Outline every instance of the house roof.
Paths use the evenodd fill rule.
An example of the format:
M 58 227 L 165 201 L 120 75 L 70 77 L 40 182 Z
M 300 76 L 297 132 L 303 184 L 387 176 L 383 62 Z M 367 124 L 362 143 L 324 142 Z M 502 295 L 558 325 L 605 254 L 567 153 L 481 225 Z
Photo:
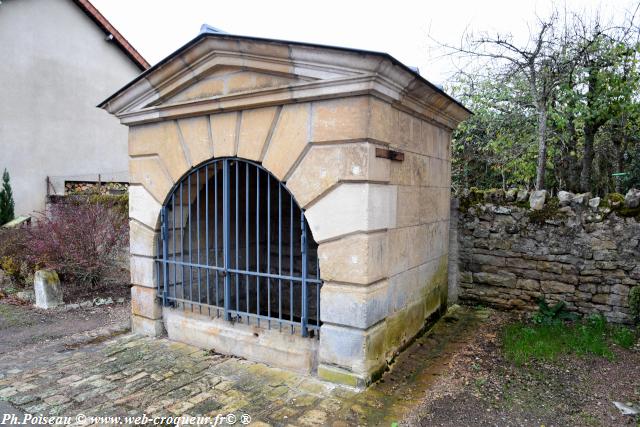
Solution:
M 460 102 L 448 94 L 441 88 L 433 84 L 420 75 L 417 70 L 407 66 L 389 54 L 382 52 L 310 43 L 256 37 L 231 34 L 220 32 L 203 31 L 193 39 L 151 67 L 147 69 L 98 105 L 99 108 L 106 108 L 110 102 L 123 94 L 139 83 L 169 64 L 185 52 L 188 51 L 207 39 L 223 39 L 239 41 L 243 40 L 248 41 L 267 44 L 281 44 L 292 46 L 298 46 L 306 48 L 314 48 L 349 53 L 357 55 L 370 55 L 381 58 L 390 62 L 393 66 L 397 66 L 412 75 L 414 80 L 427 87 L 444 99 L 455 106 L 461 111 L 468 115 L 473 113 Z
M 112 39 L 116 44 L 134 63 L 141 71 L 147 70 L 151 66 L 142 56 L 117 30 L 97 9 L 89 0 L 73 0 L 76 5 L 104 31 L 107 35 L 112 36 Z

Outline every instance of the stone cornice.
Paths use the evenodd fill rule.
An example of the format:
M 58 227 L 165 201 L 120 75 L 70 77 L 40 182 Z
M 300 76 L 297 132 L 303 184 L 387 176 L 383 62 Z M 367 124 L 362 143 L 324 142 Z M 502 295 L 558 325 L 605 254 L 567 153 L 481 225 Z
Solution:
M 224 36 L 204 37 L 200 36 L 103 102 L 100 107 L 117 116 L 123 124 L 130 125 L 219 112 L 367 94 L 383 99 L 400 109 L 451 129 L 471 113 L 446 94 L 396 62 L 388 55 L 315 46 Z M 283 86 L 178 102 L 168 101 L 172 95 L 191 85 L 221 66 L 294 77 L 303 82 Z

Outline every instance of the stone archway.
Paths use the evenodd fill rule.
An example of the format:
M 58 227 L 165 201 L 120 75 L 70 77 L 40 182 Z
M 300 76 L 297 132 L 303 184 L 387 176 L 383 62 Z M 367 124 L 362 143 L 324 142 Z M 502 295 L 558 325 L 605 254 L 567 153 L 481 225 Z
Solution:
M 469 113 L 462 106 L 387 55 L 382 54 L 225 35 L 203 34 L 119 91 L 100 105 L 129 125 L 131 248 L 133 331 L 158 336 L 165 326 L 173 337 L 185 341 L 198 334 L 196 344 L 303 371 L 317 372 L 321 378 L 357 386 L 366 385 L 382 371 L 395 353 L 422 328 L 427 318 L 440 312 L 446 306 L 451 130 Z M 317 247 L 322 281 L 320 341 L 220 324 L 213 319 L 177 315 L 170 309 L 161 307 L 155 293 L 158 283 L 156 239 L 162 205 L 178 181 L 204 161 L 228 157 L 248 159 L 261 166 L 285 186 L 302 208 Z M 176 332 L 188 330 L 188 336 L 176 337 Z

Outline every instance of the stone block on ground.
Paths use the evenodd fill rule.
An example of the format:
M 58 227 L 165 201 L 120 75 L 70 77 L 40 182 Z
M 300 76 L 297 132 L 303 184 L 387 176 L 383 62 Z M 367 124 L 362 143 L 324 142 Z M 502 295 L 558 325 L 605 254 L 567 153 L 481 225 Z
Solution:
M 534 210 L 541 210 L 544 206 L 547 196 L 547 190 L 538 190 L 532 192 L 529 199 L 530 208 Z
M 573 193 L 566 191 L 559 191 L 557 195 L 559 202 L 560 206 L 565 206 L 569 205 L 575 196 Z
M 55 308 L 64 305 L 63 298 L 63 292 L 58 275 L 54 270 L 39 270 L 35 272 L 34 281 L 34 288 L 36 304 L 37 307 L 46 309 Z
M 640 190 L 631 188 L 633 189 L 629 189 L 629 190 L 625 196 L 625 206 L 629 208 L 636 208 L 640 206 Z

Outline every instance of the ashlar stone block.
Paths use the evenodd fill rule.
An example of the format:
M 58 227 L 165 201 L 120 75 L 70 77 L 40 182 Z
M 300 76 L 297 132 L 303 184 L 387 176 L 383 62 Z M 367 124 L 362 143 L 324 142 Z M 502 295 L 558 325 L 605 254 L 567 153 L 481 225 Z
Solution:
M 274 124 L 274 120 L 277 120 L 278 107 L 268 107 L 243 111 L 241 121 L 238 148 L 238 157 L 256 161 L 261 160 L 265 145 Z
M 145 188 L 139 185 L 129 185 L 129 217 L 136 220 L 154 230 L 158 229 L 160 211 L 162 206 Z
M 187 118 L 178 120 L 178 124 L 181 132 L 185 148 L 186 154 L 192 166 L 197 165 L 213 157 L 213 145 L 211 137 L 210 122 L 208 116 L 201 116 L 197 117 Z
M 161 201 L 165 198 L 173 186 L 173 182 L 161 160 L 157 155 L 152 157 L 135 157 L 130 159 L 129 164 L 130 184 L 140 184 L 146 188 L 156 200 Z
M 145 317 L 153 320 L 162 318 L 162 306 L 158 303 L 156 295 L 156 289 L 142 286 L 133 286 L 131 289 L 131 307 L 133 315 Z
M 387 236 L 385 231 L 380 233 L 358 234 L 348 236 L 321 244 L 318 249 L 318 255 L 320 262 L 320 269 L 323 280 L 367 285 L 387 277 Z
M 323 145 L 313 146 L 306 154 L 287 182 L 287 186 L 295 196 L 298 203 L 304 207 L 335 185 L 339 182 L 355 180 L 360 181 L 364 180 L 382 182 L 389 180 L 389 160 L 375 157 L 375 145 L 368 143 L 353 143 L 355 144 Z
M 157 284 L 156 270 L 154 258 L 132 255 L 130 257 L 130 266 L 131 284 L 146 287 L 155 288 Z
M 389 302 L 387 298 L 388 290 L 388 281 L 381 281 L 369 286 L 358 286 L 328 283 L 324 282 L 321 292 L 322 305 L 321 320 L 329 323 L 350 326 L 361 329 L 366 329 L 382 320 L 387 316 L 389 309 Z
M 341 141 L 366 138 L 367 128 L 369 117 L 369 97 L 356 97 L 314 102 L 312 108 L 312 141 L 316 142 Z
M 129 141 L 129 154 L 131 157 L 157 154 L 166 167 L 171 179 L 175 182 L 190 168 L 182 147 L 182 143 L 176 121 L 166 121 L 164 122 L 154 123 L 135 126 L 130 128 Z
M 285 105 L 282 110 L 267 149 L 263 162 L 263 166 L 273 174 L 281 181 L 285 179 L 293 166 L 309 142 L 309 137 L 310 103 Z
M 396 209 L 397 187 L 383 184 L 357 183 L 342 183 L 332 190 L 310 207 L 305 213 L 315 240 L 318 243 L 350 233 L 386 229 L 395 227 L 396 219 Z
M 210 116 L 214 156 L 216 157 L 235 156 L 236 154 L 237 125 L 240 113 L 236 112 L 230 112 L 226 113 L 215 114 Z
M 134 219 L 129 221 L 129 233 L 130 253 L 134 255 L 138 255 L 150 257 L 156 256 L 157 252 L 157 247 L 156 243 L 157 233 L 153 230 Z

